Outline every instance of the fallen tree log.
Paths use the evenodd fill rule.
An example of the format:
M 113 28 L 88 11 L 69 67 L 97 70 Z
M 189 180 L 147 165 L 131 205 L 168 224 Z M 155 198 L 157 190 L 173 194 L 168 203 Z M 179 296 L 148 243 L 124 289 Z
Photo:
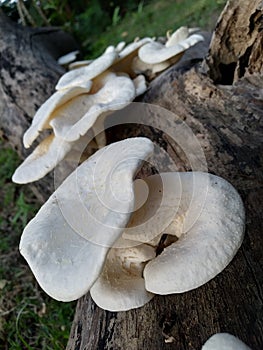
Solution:
M 170 127 L 176 127 L 177 117 L 184 121 L 191 129 L 198 139 L 205 153 L 209 172 L 219 175 L 230 181 L 239 191 L 245 203 L 247 219 L 247 226 L 244 243 L 237 255 L 231 263 L 221 274 L 205 285 L 195 290 L 182 294 L 156 297 L 142 308 L 125 312 L 114 313 L 102 310 L 96 306 L 88 295 L 80 299 L 77 306 L 67 350 L 102 349 L 167 349 L 188 350 L 199 349 L 209 336 L 217 332 L 228 332 L 236 335 L 255 350 L 259 350 L 263 347 L 262 298 L 262 219 L 261 221 L 263 186 L 262 170 L 263 164 L 262 153 L 263 135 L 263 92 L 262 57 L 259 53 L 263 46 L 263 39 L 261 30 L 263 9 L 259 1 L 230 1 L 221 16 L 212 39 L 208 58 L 200 64 L 185 72 L 186 63 L 178 67 L 174 67 L 153 81 L 142 101 L 162 107 L 174 113 L 175 119 L 170 121 Z M 120 126 L 113 128 L 110 134 L 112 141 L 133 136 L 146 136 L 160 144 L 179 166 L 180 170 L 190 170 L 186 159 L 176 143 L 160 130 L 166 130 L 167 126 L 163 125 L 161 109 L 159 130 L 140 125 Z
M 95 305 L 88 294 L 78 301 L 67 350 L 102 349 L 167 349 L 188 350 L 199 349 L 208 337 L 217 332 L 228 332 L 237 336 L 255 350 L 260 350 L 263 345 L 262 300 L 262 208 L 263 182 L 262 135 L 263 99 L 262 54 L 263 40 L 262 29 L 263 3 L 258 0 L 251 1 L 245 0 L 238 2 L 231 0 L 227 5 L 220 18 L 214 33 L 207 58 L 201 62 L 192 60 L 173 67 L 153 81 L 141 102 L 152 104 L 164 108 L 173 113 L 174 119 L 170 119 L 170 128 L 176 127 L 177 117 L 185 122 L 199 141 L 205 155 L 209 172 L 222 176 L 233 184 L 242 196 L 246 210 L 246 229 L 245 238 L 241 248 L 232 262 L 222 273 L 205 285 L 195 290 L 183 294 L 164 296 L 155 296 L 152 301 L 141 308 L 124 312 L 114 313 L 102 310 Z M 8 50 L 1 52 L 0 108 L 2 120 L 1 130 L 4 136 L 24 158 L 21 143 L 21 137 L 36 109 L 51 93 L 58 78 L 62 71 L 56 64 L 53 56 L 48 53 L 50 49 L 41 44 L 41 50 L 32 48 L 32 40 L 23 40 L 24 47 L 29 49 L 29 54 L 32 60 L 29 65 L 25 57 L 20 58 L 21 51 L 12 56 L 13 61 L 7 59 Z M 160 129 L 133 124 L 113 127 L 107 134 L 109 142 L 133 136 L 147 136 L 162 147 L 176 163 L 180 170 L 191 170 L 190 164 L 177 143 L 165 134 L 167 120 L 163 120 L 160 107 Z M 52 191 L 51 182 L 43 179 L 36 188 L 41 198 L 41 189 L 45 188 L 43 199 Z M 50 60 L 36 77 L 29 67 L 38 67 L 42 63 L 42 56 L 47 54 Z M 15 82 L 19 79 L 18 75 L 26 67 L 29 71 L 28 77 L 22 79 L 24 85 L 13 84 L 10 89 L 10 81 Z M 13 37 L 31 38 L 29 33 L 16 28 Z

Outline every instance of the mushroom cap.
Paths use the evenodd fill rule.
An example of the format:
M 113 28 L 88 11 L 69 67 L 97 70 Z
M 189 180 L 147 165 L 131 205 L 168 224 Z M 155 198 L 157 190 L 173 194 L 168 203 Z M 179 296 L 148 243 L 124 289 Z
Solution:
M 79 51 L 77 50 L 75 51 L 73 51 L 69 53 L 58 58 L 57 63 L 58 61 L 58 64 L 62 65 L 66 65 L 75 60 L 77 56 L 79 53 Z
M 201 350 L 252 350 L 240 340 L 234 336 L 230 334 L 226 333 L 217 333 L 210 337 L 203 346 Z
M 123 72 L 128 73 L 132 78 L 135 75 L 132 69 L 132 63 L 133 59 L 137 56 L 139 48 L 147 43 L 152 42 L 152 39 L 148 38 L 144 38 L 142 39 L 137 41 L 129 44 L 124 49 L 120 51 L 118 55 L 118 59 L 115 61 L 111 67 L 112 70 L 116 72 Z
M 145 77 L 142 75 L 138 75 L 134 80 L 133 78 L 133 82 L 135 86 L 135 90 L 136 96 L 138 96 L 146 92 L 147 88 L 146 81 Z
M 122 59 L 126 57 L 135 52 L 137 52 L 138 49 L 144 45 L 153 41 L 151 38 L 146 37 L 137 41 L 135 41 L 129 44 L 125 47 L 119 52 L 119 58 Z
M 182 187 L 180 183 L 180 177 L 179 173 L 172 173 L 173 175 L 164 176 L 163 174 L 150 176 L 142 180 L 142 179 L 135 180 L 134 184 L 135 198 L 135 208 L 138 208 L 133 214 L 122 236 L 124 240 L 134 241 L 136 245 L 137 242 L 157 245 L 158 242 L 163 232 L 167 232 L 167 228 L 171 223 L 178 212 L 182 191 Z M 172 233 L 176 235 L 177 231 Z
M 60 138 L 56 137 L 52 134 L 43 140 L 36 148 L 20 165 L 15 171 L 12 177 L 12 181 L 19 184 L 23 184 L 36 181 L 45 176 L 49 172 L 55 168 L 56 166 L 65 156 L 72 148 L 72 144 Z
M 81 67 L 70 71 L 64 74 L 59 80 L 56 86 L 56 90 L 66 89 L 75 86 L 83 86 L 86 82 L 91 80 L 103 72 L 111 66 L 116 59 L 118 54 L 115 50 L 113 50 L 102 55 L 93 61 L 87 66 Z
M 12 177 L 12 181 L 16 183 L 23 184 L 36 181 L 40 179 L 55 168 L 61 161 L 67 155 L 71 152 L 75 154 L 75 161 L 76 159 L 76 153 L 79 157 L 81 153 L 89 143 L 92 135 L 87 134 L 79 139 L 73 143 L 72 142 L 68 142 L 58 137 L 53 134 L 51 134 L 42 141 L 35 149 L 20 165 L 15 171 Z
M 59 91 L 55 92 L 52 96 L 48 98 L 45 102 L 38 110 L 33 118 L 31 126 L 28 128 L 23 137 L 23 142 L 25 147 L 29 148 L 34 141 L 38 136 L 40 132 L 44 129 L 49 129 L 50 127 L 49 122 L 55 110 L 73 99 L 78 96 L 89 92 L 92 85 L 92 81 L 86 81 L 86 87 L 73 87 L 67 90 Z
M 204 40 L 203 36 L 198 34 L 194 34 L 182 41 L 172 46 L 167 47 L 161 43 L 155 42 L 151 42 L 144 45 L 139 49 L 138 53 L 139 59 L 146 63 L 153 64 L 161 63 L 168 60 L 175 56 L 180 54 L 186 50 L 190 47 L 198 43 L 199 42 Z
M 147 75 L 149 79 L 152 79 L 152 76 L 159 72 L 160 72 L 168 68 L 174 62 L 170 62 L 170 60 L 165 61 L 155 64 L 149 64 L 142 61 L 139 57 L 135 57 L 133 60 L 132 64 L 132 68 L 133 70 L 136 74 L 143 73 Z
M 95 60 L 91 59 L 90 60 L 86 60 L 76 61 L 69 64 L 68 68 L 69 70 L 73 70 L 81 67 L 87 66 L 92 62 Z
M 122 41 L 118 43 L 115 49 L 118 53 L 119 52 L 123 50 L 126 45 L 126 42 L 124 41 Z
M 124 311 L 143 306 L 145 304 L 153 298 L 154 294 L 146 292 L 144 280 L 142 276 L 142 272 L 146 262 L 155 257 L 155 249 L 149 245 L 137 243 L 139 244 L 135 247 L 119 248 L 112 247 L 107 256 L 103 270 L 99 277 L 90 289 L 91 296 L 97 305 L 103 309 L 111 311 Z
M 153 293 L 162 294 L 182 293 L 196 288 L 204 284 L 221 272 L 230 262 L 241 245 L 243 237 L 245 217 L 243 204 L 239 195 L 232 185 L 220 177 L 200 172 L 191 172 L 187 173 L 161 173 L 163 183 L 170 182 L 170 192 L 182 185 L 181 197 L 177 197 L 179 204 L 178 210 L 173 220 L 163 233 L 173 234 L 173 229 L 179 228 L 175 234 L 180 239 L 163 250 L 161 254 L 147 264 L 144 270 L 144 276 L 147 290 Z M 153 219 L 152 226 L 156 225 Z M 159 216 L 156 215 L 156 223 Z
M 79 97 L 82 101 L 78 101 L 75 99 L 71 105 L 69 104 L 62 110 L 58 111 L 56 117 L 51 120 L 50 124 L 53 128 L 55 134 L 67 141 L 71 142 L 76 140 L 87 132 L 95 123 L 98 117 L 105 116 L 105 114 L 123 108 L 134 99 L 136 93 L 135 90 L 135 86 L 132 80 L 125 76 L 115 76 L 114 74 L 113 78 L 109 79 L 106 83 L 96 94 Z
M 176 31 L 171 34 L 168 33 L 167 38 L 168 36 L 168 39 L 165 44 L 166 47 L 170 47 L 175 45 L 179 43 L 189 37 L 189 35 L 196 32 L 200 30 L 199 28 L 190 28 L 183 26 L 179 28 Z
M 52 195 L 26 227 L 22 235 L 20 245 L 20 251 L 27 261 L 38 282 L 45 292 L 57 300 L 68 301 L 76 299 L 86 293 L 98 277 L 103 266 L 108 250 L 120 236 L 130 217 L 134 205 L 133 184 L 133 178 L 143 160 L 147 158 L 153 151 L 153 143 L 147 138 L 131 138 L 110 145 L 100 150 L 79 166 L 62 184 Z

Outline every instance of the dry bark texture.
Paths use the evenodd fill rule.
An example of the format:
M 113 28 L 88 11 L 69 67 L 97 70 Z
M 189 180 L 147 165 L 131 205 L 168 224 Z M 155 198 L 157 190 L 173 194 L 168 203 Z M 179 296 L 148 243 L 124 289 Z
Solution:
M 207 62 L 210 76 L 216 83 L 225 84 L 230 84 L 242 77 L 247 73 L 263 73 L 263 17 L 262 15 L 263 1 L 232 1 L 228 2 L 218 21 L 217 25 L 215 29 L 211 46 Z
M 164 107 L 175 114 L 174 120 L 170 120 L 170 127 L 176 127 L 176 117 L 184 120 L 197 137 L 205 153 L 209 172 L 219 175 L 230 181 L 239 191 L 244 201 L 246 209 L 246 232 L 243 245 L 232 262 L 221 274 L 205 285 L 195 290 L 182 294 L 156 297 L 142 308 L 126 312 L 112 313 L 99 309 L 87 295 L 79 300 L 72 328 L 67 350 L 101 349 L 114 350 L 123 349 L 132 350 L 163 349 L 190 350 L 199 349 L 209 336 L 217 332 L 228 332 L 237 336 L 255 350 L 260 350 L 263 346 L 262 304 L 263 300 L 262 279 L 262 229 L 263 159 L 263 135 L 263 91 L 262 58 L 259 53 L 262 48 L 262 32 L 260 28 L 262 16 L 262 5 L 260 1 L 232 1 L 227 6 L 218 23 L 211 45 L 208 60 L 185 72 L 185 66 L 174 67 L 155 80 L 142 101 Z M 152 128 L 131 125 L 123 130 L 122 126 L 112 129 L 109 135 L 111 141 L 132 136 L 146 136 L 162 146 L 176 162 L 180 170 L 188 170 L 190 166 L 177 144 L 160 131 Z M 160 130 L 164 129 L 160 113 Z M 204 75 L 204 67 L 208 74 Z
M 262 46 L 262 1 L 241 0 L 229 2 L 219 21 L 214 34 L 207 60 L 199 64 L 190 57 L 186 64 L 173 67 L 153 81 L 142 101 L 163 107 L 175 114 L 170 121 L 170 128 L 176 128 L 177 116 L 190 127 L 198 139 L 205 153 L 209 172 L 219 175 L 230 181 L 237 189 L 243 198 L 246 210 L 246 231 L 244 241 L 236 256 L 226 269 L 209 283 L 195 290 L 182 294 L 156 297 L 142 308 L 125 312 L 113 313 L 102 310 L 95 305 L 88 294 L 79 300 L 68 344 L 67 350 L 109 349 L 142 350 L 154 349 L 199 350 L 208 337 L 217 332 L 228 332 L 237 336 L 255 350 L 263 349 L 263 339 L 262 304 L 263 300 L 262 281 L 262 240 L 263 152 L 262 126 L 263 108 Z M 1 71 L 0 94 L 0 111 L 4 123 L 1 127 L 5 136 L 22 154 L 20 140 L 23 132 L 35 110 L 52 91 L 61 70 L 57 71 L 53 57 L 47 63 L 38 47 L 32 44 L 32 37 L 17 27 L 6 28 L 11 34 L 13 50 L 9 49 L 4 39 L 0 37 L 1 51 L 4 47 L 1 59 Z M 190 169 L 187 158 L 175 142 L 162 132 L 164 122 L 160 113 L 160 130 L 134 125 L 113 128 L 108 133 L 109 142 L 127 137 L 139 135 L 147 136 L 160 145 L 174 159 L 180 170 Z M 25 47 L 30 48 L 26 59 L 19 48 L 14 53 L 18 32 L 21 37 L 20 48 Z M 3 33 L 0 16 L 0 32 Z M 48 184 L 45 193 L 51 188 Z M 29 73 L 24 76 L 26 68 Z M 19 79 L 19 84 L 13 84 Z

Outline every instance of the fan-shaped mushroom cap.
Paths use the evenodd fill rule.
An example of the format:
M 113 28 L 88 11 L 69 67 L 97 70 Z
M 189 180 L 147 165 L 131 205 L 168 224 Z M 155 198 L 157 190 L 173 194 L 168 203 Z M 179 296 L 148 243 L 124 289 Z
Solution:
M 133 178 L 143 160 L 147 158 L 153 151 L 153 143 L 147 138 L 132 138 L 112 144 L 100 150 L 79 166 L 62 184 L 42 207 L 35 217 L 26 227 L 22 235 L 20 245 L 20 251 L 27 261 L 40 285 L 49 295 L 58 300 L 68 301 L 77 299 L 88 291 L 98 277 L 103 266 L 108 250 L 120 236 L 130 217 L 134 205 L 133 184 Z
M 58 58 L 57 63 L 58 61 L 58 64 L 62 65 L 66 65 L 75 60 L 77 56 L 77 54 L 80 52 L 77 50 L 75 51 L 73 51 L 69 53 Z
M 118 53 L 123 50 L 126 44 L 123 40 L 122 42 L 119 42 L 116 47 L 112 45 L 108 46 L 104 52 L 105 53 L 107 53 L 115 51 Z
M 146 37 L 146 38 L 141 39 L 133 42 L 129 44 L 125 47 L 119 53 L 119 58 L 122 59 L 126 57 L 135 52 L 137 52 L 138 49 L 144 45 L 153 41 L 151 38 Z
M 92 81 L 92 90 L 91 88 L 90 94 L 94 95 L 95 94 L 102 88 L 103 88 L 106 83 L 111 80 L 112 81 L 118 74 L 109 70 L 107 70 L 102 73 L 94 78 Z
M 201 350 L 252 350 L 240 340 L 232 335 L 231 335 L 227 333 L 219 333 L 210 337 L 203 346 Z
M 123 248 L 117 248 L 113 247 L 109 252 L 107 256 L 103 270 L 99 277 L 90 290 L 91 296 L 97 305 L 103 309 L 111 311 L 124 311 L 143 306 L 145 304 L 152 299 L 154 295 L 146 291 L 144 281 L 142 274 L 145 263 L 155 257 L 155 249 L 148 245 L 138 243 L 138 246 Z
M 171 63 L 169 60 L 155 64 L 149 64 L 142 61 L 139 57 L 135 57 L 132 63 L 132 67 L 133 71 L 137 74 L 143 73 L 150 77 L 148 78 L 151 79 L 155 74 L 164 70 L 168 68 L 173 62 Z
M 50 135 L 41 142 L 36 148 L 23 162 L 15 171 L 12 177 L 12 181 L 16 183 L 23 184 L 36 181 L 45 176 L 49 172 L 55 168 L 56 166 L 65 156 L 72 148 L 72 144 L 63 140 L 63 139 Z
M 199 28 L 189 28 L 184 26 L 179 28 L 176 31 L 171 34 L 168 31 L 167 35 L 168 39 L 165 44 L 166 47 L 170 47 L 175 45 L 181 42 L 187 38 L 188 38 L 190 34 L 194 33 L 200 30 Z
M 123 72 L 128 73 L 132 78 L 134 75 L 134 73 L 132 69 L 132 63 L 133 59 L 137 56 L 139 48 L 148 43 L 152 42 L 152 39 L 148 38 L 144 38 L 142 39 L 137 41 L 129 44 L 124 49 L 119 52 L 118 58 L 113 64 L 110 69 L 116 72 Z
M 77 140 L 80 136 L 85 134 L 96 122 L 97 118 L 102 117 L 107 113 L 123 108 L 135 98 L 135 87 L 133 82 L 130 78 L 122 76 L 114 76 L 113 78 L 108 80 L 106 83 L 96 94 L 83 96 L 79 97 L 79 100 L 75 99 L 71 105 L 66 106 L 57 113 L 55 118 L 50 121 L 50 124 L 53 128 L 55 135 L 61 137 L 65 140 L 71 142 Z
M 121 52 L 124 48 L 126 46 L 126 42 L 122 41 L 118 43 L 115 49 L 116 49 L 117 52 Z
M 75 152 L 80 156 L 81 152 L 90 141 L 91 136 L 87 134 L 79 139 L 73 143 L 72 142 L 68 142 L 58 137 L 53 134 L 51 134 L 42 141 L 35 149 L 20 165 L 15 171 L 12 177 L 12 181 L 16 183 L 23 184 L 36 181 L 40 179 L 55 168 L 65 156 L 69 154 L 70 151 Z
M 29 148 L 33 142 L 38 136 L 40 132 L 44 129 L 49 129 L 50 127 L 49 122 L 52 117 L 53 112 L 58 108 L 64 104 L 75 98 L 75 97 L 89 92 L 93 83 L 91 81 L 86 83 L 86 87 L 73 87 L 67 90 L 59 91 L 56 92 L 49 98 L 45 102 L 38 110 L 33 118 L 31 126 L 28 128 L 23 137 L 23 142 L 25 147 Z
M 231 184 L 219 177 L 210 174 L 198 173 L 180 173 L 180 180 L 182 187 L 182 194 L 181 201 L 178 212 L 173 221 L 166 230 L 171 234 L 174 227 L 179 227 L 179 233 L 176 234 L 179 240 L 163 250 L 163 252 L 148 264 L 144 270 L 144 274 L 146 285 L 146 289 L 154 293 L 161 294 L 167 294 L 184 292 L 198 287 L 207 282 L 223 270 L 229 263 L 236 253 L 242 242 L 244 230 L 244 211 L 243 204 L 238 194 Z M 161 174 L 164 182 L 168 176 L 170 182 L 173 174 Z M 198 198 L 202 192 L 206 196 L 203 201 Z M 174 178 L 174 186 L 178 186 L 178 176 Z M 196 186 L 198 188 L 197 195 L 192 196 Z
M 92 62 L 95 60 L 91 59 L 89 60 L 85 60 L 77 61 L 70 63 L 68 67 L 70 71 L 71 70 L 77 69 L 81 67 L 87 66 Z
M 134 212 L 122 236 L 123 239 L 137 242 L 150 244 L 154 246 L 158 244 L 159 239 L 163 232 L 167 232 L 167 228 L 173 220 L 178 211 L 182 192 L 182 186 L 180 183 L 180 177 L 179 173 L 170 173 L 173 175 L 163 174 L 150 176 L 144 179 L 135 180 L 134 186 L 136 195 L 135 198 L 135 208 L 140 208 Z M 178 233 L 178 229 L 172 233 L 176 236 Z
M 86 82 L 91 80 L 103 72 L 111 66 L 116 59 L 118 54 L 115 50 L 104 54 L 98 58 L 93 61 L 87 66 L 72 70 L 66 73 L 61 77 L 56 86 L 56 90 L 66 89 L 75 86 L 83 86 Z
M 231 184 L 221 178 L 210 174 L 197 172 L 188 173 L 165 173 L 161 174 L 162 181 L 155 181 L 156 175 L 145 180 L 149 186 L 149 196 L 152 200 L 147 202 L 138 211 L 134 213 L 129 224 L 130 230 L 124 232 L 123 238 L 152 244 L 151 239 L 157 237 L 158 232 L 176 236 L 175 242 L 168 246 L 154 259 L 147 264 L 144 270 L 144 275 L 147 291 L 158 294 L 168 294 L 184 292 L 198 287 L 207 282 L 223 270 L 232 259 L 242 243 L 244 228 L 244 211 L 243 204 L 238 194 Z M 172 220 L 173 208 L 178 209 Z M 170 195 L 165 193 L 170 186 Z M 169 197 L 172 203 L 169 204 Z
M 172 46 L 167 47 L 161 43 L 155 42 L 151 42 L 144 45 L 139 49 L 138 53 L 139 59 L 146 63 L 153 64 L 161 63 L 168 60 L 177 55 L 181 54 L 190 47 L 198 43 L 199 42 L 204 40 L 203 36 L 198 34 L 194 34 L 182 41 Z

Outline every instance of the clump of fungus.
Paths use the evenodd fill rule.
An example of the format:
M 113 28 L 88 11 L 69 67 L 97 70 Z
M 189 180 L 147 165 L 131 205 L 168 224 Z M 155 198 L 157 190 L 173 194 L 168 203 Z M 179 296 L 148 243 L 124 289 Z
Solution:
M 147 88 L 147 82 L 144 75 L 139 73 L 151 70 L 150 77 L 171 65 L 174 61 L 171 56 L 175 55 L 176 61 L 187 48 L 204 39 L 199 34 L 192 34 L 193 30 L 183 27 L 167 38 L 166 47 L 150 38 L 143 38 L 127 45 L 121 41 L 116 47 L 110 45 L 99 58 L 70 64 L 71 69 L 60 78 L 56 86 L 56 92 L 39 108 L 34 117 L 31 125 L 25 133 L 23 139 L 24 146 L 28 149 L 44 130 L 50 130 L 51 134 L 38 145 L 31 155 L 22 163 L 13 176 L 13 181 L 17 183 L 25 183 L 39 180 L 49 172 L 73 149 L 78 147 L 78 141 L 81 136 L 94 135 L 98 148 L 106 146 L 106 137 L 103 130 L 104 121 L 107 116 L 117 110 L 123 108 L 130 103 L 139 95 L 143 94 Z M 138 67 L 138 57 L 144 60 L 144 50 L 151 49 L 152 45 L 162 48 L 159 53 L 155 50 L 154 56 L 162 55 L 167 50 L 172 53 L 165 56 L 165 60 L 158 58 L 158 63 L 149 66 L 147 59 L 143 64 L 148 66 L 142 69 Z M 67 64 L 76 56 L 78 52 L 73 52 L 60 59 L 60 63 Z M 55 158 L 54 152 L 58 145 L 60 150 Z
M 85 161 L 68 176 L 25 228 L 21 238 L 20 251 L 27 261 L 41 287 L 53 298 L 63 301 L 75 300 L 90 291 L 92 298 L 101 308 L 112 311 L 123 311 L 143 306 L 157 294 L 181 293 L 199 287 L 221 272 L 233 258 L 242 242 L 244 229 L 244 208 L 238 193 L 228 182 L 217 176 L 201 172 L 171 173 L 162 173 L 142 179 L 134 179 L 142 163 L 153 153 L 154 145 L 149 139 L 142 137 L 128 139 L 106 146 L 106 136 L 102 131 L 105 118 L 114 111 L 124 108 L 147 89 L 147 80 L 177 61 L 188 48 L 203 40 L 202 36 L 194 32 L 198 30 L 183 27 L 167 37 L 166 43 L 162 44 L 150 38 L 144 38 L 127 45 L 123 41 L 115 47 L 110 45 L 101 56 L 94 60 L 79 62 L 70 65 L 71 69 L 61 77 L 56 86 L 56 92 L 40 107 L 23 139 L 26 148 L 30 147 L 44 130 L 50 130 L 50 135 L 43 140 L 14 173 L 13 182 L 24 183 L 38 180 L 56 167 L 59 162 L 71 152 L 78 151 L 94 136 L 99 150 Z M 69 63 L 71 55 L 60 60 Z
M 94 301 L 102 308 L 112 311 L 122 311 L 142 306 L 156 294 L 168 294 L 185 292 L 203 285 L 223 270 L 233 258 L 242 242 L 244 227 L 244 211 L 242 202 L 236 190 L 226 181 L 214 175 L 199 172 L 179 173 L 163 173 L 134 181 L 134 176 L 145 159 L 153 152 L 153 143 L 147 138 L 131 138 L 107 146 L 98 151 L 75 170 L 63 183 L 43 206 L 33 220 L 27 225 L 22 236 L 20 246 L 21 254 L 25 257 L 42 288 L 55 299 L 66 301 L 77 299 L 89 290 Z M 143 191 L 142 186 L 146 186 L 147 191 Z

